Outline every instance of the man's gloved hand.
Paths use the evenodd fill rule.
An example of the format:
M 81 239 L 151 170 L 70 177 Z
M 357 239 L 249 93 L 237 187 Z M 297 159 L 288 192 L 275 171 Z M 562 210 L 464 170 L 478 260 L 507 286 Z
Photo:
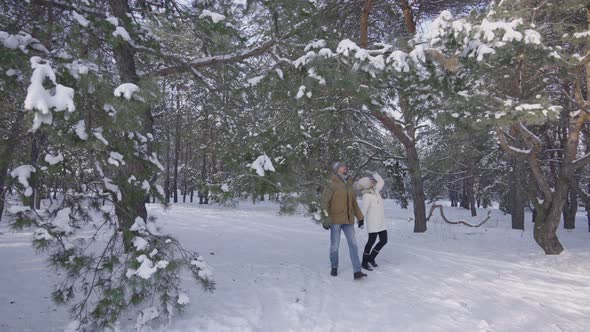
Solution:
M 361 220 L 358 221 L 358 225 L 359 229 L 363 229 L 364 227 L 364 220 L 365 219 Z
M 322 226 L 325 230 L 329 230 L 331 228 L 331 224 L 329 222 L 325 221 L 323 223 L 322 221 Z

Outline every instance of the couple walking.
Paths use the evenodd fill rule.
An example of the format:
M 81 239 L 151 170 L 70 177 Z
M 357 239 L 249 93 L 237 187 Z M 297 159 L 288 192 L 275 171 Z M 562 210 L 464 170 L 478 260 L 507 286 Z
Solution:
M 381 249 L 387 242 L 387 232 L 384 220 L 384 211 L 383 202 L 380 192 L 384 185 L 383 179 L 376 173 L 371 172 L 368 177 L 364 177 L 354 184 L 352 178 L 348 176 L 348 169 L 344 163 L 336 162 L 333 168 L 334 173 L 329 180 L 323 195 L 323 227 L 330 231 L 330 250 L 331 276 L 337 276 L 339 244 L 342 230 L 347 241 L 354 272 L 353 279 L 360 279 L 367 276 L 360 268 L 370 271 L 377 266 L 375 259 Z M 358 228 L 363 229 L 366 220 L 369 237 L 364 249 L 362 263 L 359 258 L 354 226 L 355 216 L 358 221 Z M 362 208 L 358 205 L 354 188 L 362 192 Z M 379 243 L 374 246 L 378 235 Z

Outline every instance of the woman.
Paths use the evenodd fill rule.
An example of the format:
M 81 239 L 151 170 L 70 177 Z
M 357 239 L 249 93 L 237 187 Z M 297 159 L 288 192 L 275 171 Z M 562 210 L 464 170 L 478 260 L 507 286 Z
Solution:
M 365 218 L 365 222 L 367 226 L 367 230 L 369 235 L 368 240 L 365 246 L 361 265 L 363 269 L 371 271 L 373 267 L 378 267 L 374 259 L 387 242 L 387 232 L 384 217 L 384 209 L 383 200 L 380 193 L 384 185 L 384 181 L 378 173 L 374 172 L 371 176 L 362 178 L 357 183 L 357 188 L 362 192 L 362 203 L 361 212 Z M 379 235 L 379 242 L 373 247 L 377 238 Z

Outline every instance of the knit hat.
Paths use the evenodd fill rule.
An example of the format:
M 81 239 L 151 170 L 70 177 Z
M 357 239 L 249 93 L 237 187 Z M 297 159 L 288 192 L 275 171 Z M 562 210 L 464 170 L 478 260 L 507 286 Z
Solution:
M 345 166 L 347 165 L 343 162 L 338 161 L 333 164 L 333 172 L 336 173 L 337 173 L 338 169 L 343 166 Z

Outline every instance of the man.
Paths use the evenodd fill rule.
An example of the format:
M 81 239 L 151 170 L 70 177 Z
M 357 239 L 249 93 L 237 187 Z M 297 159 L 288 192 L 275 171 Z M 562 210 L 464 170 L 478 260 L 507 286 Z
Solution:
M 361 266 L 355 234 L 354 225 L 355 215 L 359 222 L 359 229 L 364 225 L 364 218 L 356 200 L 356 195 L 353 190 L 352 185 L 353 180 L 349 178 L 347 166 L 341 162 L 336 162 L 333 167 L 334 173 L 329 180 L 324 191 L 323 198 L 323 227 L 330 230 L 330 235 L 331 243 L 330 250 L 331 272 L 331 276 L 337 276 L 338 260 L 338 254 L 341 230 L 343 231 L 347 241 L 354 272 L 353 277 L 355 280 L 368 276 L 361 271 Z

